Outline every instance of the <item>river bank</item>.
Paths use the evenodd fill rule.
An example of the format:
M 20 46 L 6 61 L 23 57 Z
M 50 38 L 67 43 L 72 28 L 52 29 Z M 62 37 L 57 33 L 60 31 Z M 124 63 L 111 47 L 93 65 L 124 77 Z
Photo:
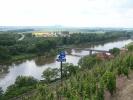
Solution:
M 47 52 L 40 54 L 32 54 L 34 53 L 30 54 L 32 53 L 26 54 L 22 54 L 14 56 L 12 56 L 10 60 L 8 60 L 4 61 L 6 60 L 2 61 L 4 60 L 0 61 L 0 65 L 6 65 L 7 64 L 8 65 L 12 63 L 19 62 L 20 60 L 20 62 L 24 60 L 29 60 L 34 58 L 37 57 L 43 56 L 47 58 L 48 57 L 53 57 L 57 55 L 57 50 L 56 49 L 49 52 Z
M 58 50 L 58 46 L 70 47 L 74 48 L 76 44 L 76 46 L 80 44 L 87 44 L 92 46 L 97 44 L 103 44 L 104 42 L 117 40 L 121 37 L 126 37 L 126 39 L 130 37 L 131 36 L 125 33 L 119 33 L 115 34 L 111 33 L 99 34 L 79 34 L 81 33 L 73 34 L 69 35 L 71 36 L 65 37 L 48 37 L 50 38 L 36 37 L 32 36 L 32 34 L 25 34 L 25 38 L 20 41 L 18 41 L 18 37 L 16 40 L 16 34 L 11 34 L 7 33 L 9 34 L 1 34 L 1 36 L 0 37 L 4 37 L 2 38 L 0 38 L 0 42 L 1 43 L 0 48 L 0 63 L 3 64 L 7 63 L 21 60 L 25 59 L 32 58 L 42 55 L 47 57 L 48 54 L 48 56 L 51 55 L 53 52 L 56 56 L 56 50 Z M 51 52 L 52 49 L 52 53 Z
M 61 86 L 64 88 L 61 88 L 60 84 L 45 84 L 45 83 L 38 85 L 40 91 L 40 86 L 46 86 L 42 89 L 47 90 L 47 94 L 43 92 L 39 91 L 38 92 L 38 87 L 33 91 L 29 90 L 29 92 L 26 88 L 26 92 L 23 93 L 18 95 L 13 99 L 17 100 L 16 99 L 28 97 L 29 99 L 30 100 L 36 100 L 36 97 L 41 97 L 41 95 L 39 95 L 39 92 L 43 94 L 42 97 L 43 98 L 47 97 L 50 93 L 54 93 L 55 95 L 54 94 L 55 97 L 51 96 L 51 98 L 55 98 L 57 95 L 59 98 L 59 95 L 62 99 L 66 98 L 77 99 L 85 98 L 89 99 L 96 98 L 96 100 L 99 98 L 101 98 L 101 100 L 132 100 L 132 87 L 133 85 L 131 84 L 132 80 L 132 75 L 130 74 L 132 70 L 133 66 L 132 65 L 133 55 L 132 51 L 128 51 L 123 54 L 117 55 L 114 59 L 108 60 L 105 61 L 107 62 L 99 62 L 98 66 L 97 63 L 93 64 L 93 65 L 92 69 L 89 69 L 85 68 L 80 70 L 79 68 L 78 73 L 74 74 L 68 78 L 69 79 L 63 81 L 63 85 Z M 91 92 L 89 91 L 88 93 L 88 89 L 92 91 Z M 119 70 L 119 68 L 122 68 L 122 70 Z M 127 68 L 130 70 L 126 70 L 125 68 Z M 84 95 L 78 95 L 82 93 Z M 125 70 L 128 72 L 126 73 L 125 74 Z M 80 85 L 81 87 L 82 85 L 82 91 L 81 89 Z M 75 94 L 75 93 L 77 93 L 76 97 Z M 70 93 L 71 95 L 67 94 Z M 87 94 L 90 93 L 89 95 Z M 74 89 L 74 93 L 73 91 Z
M 31 59 L 36 58 L 34 57 L 45 56 L 47 58 L 48 57 L 52 57 L 53 56 L 54 57 L 58 54 L 59 50 L 59 48 L 54 48 L 56 49 L 52 49 L 50 52 L 46 52 L 39 54 L 32 54 L 34 53 L 30 54 L 32 53 L 26 54 L 22 54 L 14 56 L 12 56 L 10 60 L 2 61 L 0 61 L 0 65 L 2 65 L 14 63 L 20 61 Z M 84 48 L 85 45 L 86 47 L 86 45 L 90 47 L 93 47 L 95 44 L 95 46 L 100 44 L 103 45 L 106 43 L 112 42 L 123 41 L 127 39 L 130 39 L 128 38 L 124 37 L 126 38 L 113 39 L 105 40 L 98 42 L 93 42 L 85 43 L 81 43 L 76 45 L 76 44 L 69 45 L 65 45 L 61 46 L 63 50 L 65 48 L 66 48 L 70 49 L 69 48 L 71 49 L 76 47 L 80 47 Z
M 42 55 L 40 56 L 34 57 L 30 59 L 28 59 L 21 61 L 13 62 L 12 64 L 4 65 L 1 66 L 2 72 L 0 74 L 0 87 L 2 87 L 5 91 L 7 87 L 15 82 L 16 78 L 21 75 L 26 76 L 32 76 L 39 80 L 43 79 L 42 78 L 42 72 L 48 68 L 58 68 L 60 67 L 60 63 L 56 61 L 56 54 L 53 58 L 53 56 L 49 57 L 46 57 Z M 66 56 L 66 63 L 71 63 L 75 65 L 78 65 L 78 62 L 80 58 L 86 55 L 89 55 L 89 52 L 83 49 L 86 48 L 90 48 L 90 45 L 80 45 L 81 50 L 77 50 L 73 48 L 74 49 L 69 50 L 70 53 Z M 121 48 L 126 45 L 132 42 L 132 40 L 128 39 L 130 40 L 127 40 L 112 42 L 105 43 L 104 45 L 102 44 L 97 45 L 93 45 L 91 48 L 98 50 L 107 50 L 111 49 L 115 47 Z M 80 56 L 75 56 L 75 55 L 79 55 Z M 3 66 L 5 67 L 2 67 Z

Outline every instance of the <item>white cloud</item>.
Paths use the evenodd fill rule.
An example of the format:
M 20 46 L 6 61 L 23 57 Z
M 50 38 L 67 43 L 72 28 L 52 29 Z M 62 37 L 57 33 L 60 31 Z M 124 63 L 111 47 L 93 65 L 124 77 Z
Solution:
M 30 26 L 35 25 L 33 26 L 42 25 L 53 25 L 57 24 L 59 25 L 80 27 L 80 26 L 84 27 L 132 27 L 133 25 L 133 13 L 132 15 L 133 9 L 133 1 L 131 0 L 0 0 L 0 25 L 17 25 L 24 26 L 22 25 Z

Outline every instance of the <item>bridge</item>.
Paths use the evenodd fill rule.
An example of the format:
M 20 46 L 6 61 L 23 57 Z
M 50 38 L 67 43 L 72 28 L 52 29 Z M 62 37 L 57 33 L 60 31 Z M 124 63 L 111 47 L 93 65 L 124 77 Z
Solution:
M 109 53 L 109 51 L 105 50 L 99 50 L 88 48 L 76 48 L 64 47 L 60 47 L 58 48 L 71 49 L 80 50 L 89 51 L 89 54 L 92 55 L 92 52 L 96 52 Z
M 85 48 L 84 51 L 89 51 L 91 53 L 89 53 L 91 56 L 93 51 L 96 52 L 109 53 L 109 51 L 103 50 L 98 50 L 89 48 Z M 73 49 L 81 50 L 83 48 L 75 48 Z

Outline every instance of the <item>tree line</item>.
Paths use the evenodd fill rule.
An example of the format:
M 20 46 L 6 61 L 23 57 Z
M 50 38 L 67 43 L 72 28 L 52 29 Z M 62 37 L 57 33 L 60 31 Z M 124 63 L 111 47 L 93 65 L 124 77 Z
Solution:
M 48 53 L 55 54 L 58 46 L 67 45 L 83 43 L 97 42 L 109 40 L 114 39 L 116 39 L 120 37 L 129 37 L 131 36 L 127 33 L 116 33 L 118 34 L 110 33 L 101 34 L 95 33 L 78 33 L 72 34 L 68 36 L 64 37 L 49 37 L 45 38 L 41 37 L 35 37 L 30 33 L 23 34 L 25 35 L 25 37 L 22 41 L 18 41 L 18 38 L 20 38 L 20 34 L 15 33 L 11 32 L 5 33 L 0 33 L 0 60 L 1 64 L 2 62 L 11 60 L 15 58 L 16 59 L 18 59 L 22 57 L 33 55 L 40 55 L 45 54 L 47 55 Z

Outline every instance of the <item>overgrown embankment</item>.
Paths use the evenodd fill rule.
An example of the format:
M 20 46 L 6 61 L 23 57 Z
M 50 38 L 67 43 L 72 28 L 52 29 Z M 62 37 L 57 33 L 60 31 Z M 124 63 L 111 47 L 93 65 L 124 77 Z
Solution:
M 66 70 L 63 70 L 64 78 L 62 85 L 60 85 L 60 82 L 52 83 L 51 85 L 51 79 L 59 77 L 58 76 L 57 69 L 49 69 L 43 73 L 43 77 L 45 77 L 45 83 L 40 83 L 40 82 L 35 85 L 34 86 L 35 92 L 30 95 L 23 95 L 23 100 L 115 100 L 115 98 L 116 94 L 120 95 L 118 91 L 119 89 L 123 89 L 124 88 L 122 87 L 127 85 L 123 85 L 126 80 L 130 79 L 130 74 L 128 73 L 132 72 L 133 68 L 133 53 L 131 49 L 130 50 L 130 51 L 116 55 L 117 56 L 113 59 L 109 60 L 103 60 L 105 61 L 96 58 L 96 56 L 88 57 L 87 56 L 83 59 L 84 61 L 80 67 L 75 66 L 71 65 L 67 65 L 67 66 L 63 68 Z M 15 88 L 10 89 L 5 93 L 9 94 L 14 92 L 13 91 L 20 90 L 18 89 L 22 87 L 13 87 Z M 21 97 L 20 93 L 19 95 L 18 93 L 17 97 Z M 21 82 L 16 82 L 19 83 L 23 83 L 23 81 Z M 7 98 L 8 96 L 10 96 L 5 94 Z M 125 89 L 129 89 L 128 87 Z M 81 66 L 84 65 L 83 67 Z M 20 84 L 16 85 L 17 86 Z M 23 86 L 26 87 L 28 86 Z M 26 92 L 29 90 L 25 91 Z M 12 96 L 13 98 L 13 93 Z

